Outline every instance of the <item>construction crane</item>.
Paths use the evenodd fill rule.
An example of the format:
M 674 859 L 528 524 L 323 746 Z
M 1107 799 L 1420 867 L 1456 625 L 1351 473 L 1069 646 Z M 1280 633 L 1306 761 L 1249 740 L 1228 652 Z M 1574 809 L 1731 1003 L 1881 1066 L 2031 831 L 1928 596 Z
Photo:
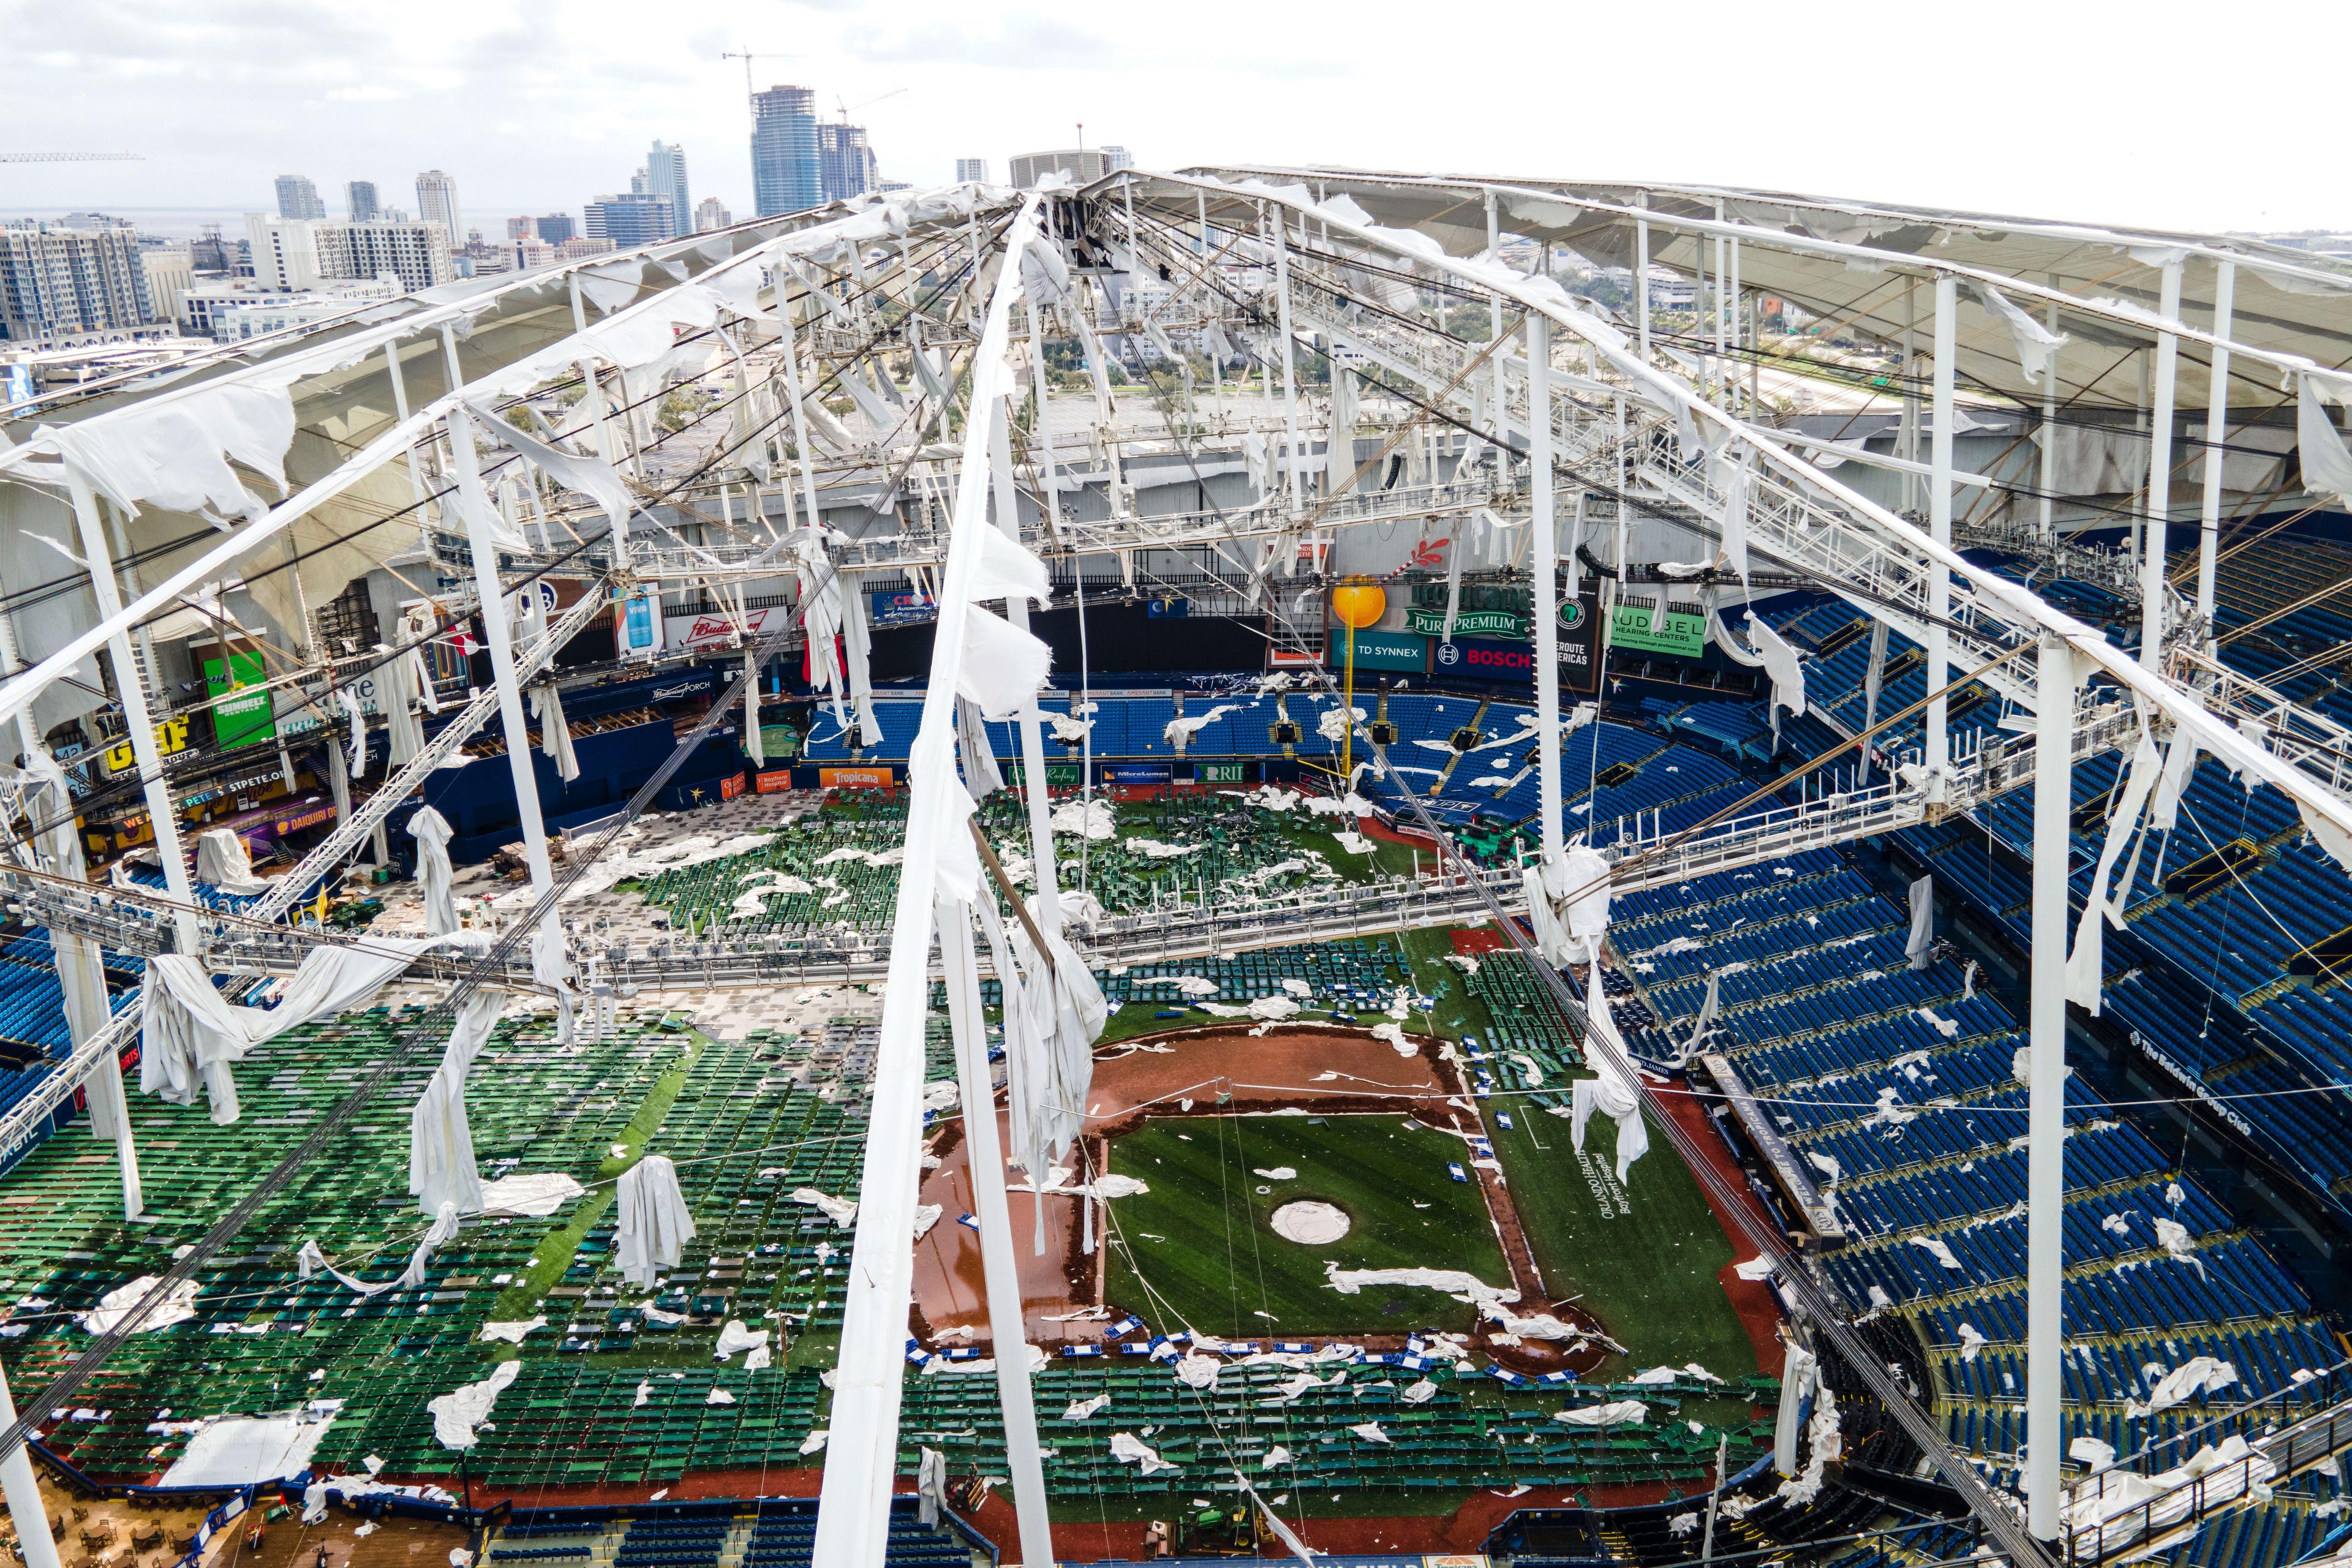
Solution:
M 722 52 L 721 60 L 740 58 L 744 63 L 746 78 L 747 101 L 756 98 L 752 62 L 758 58 L 793 59 L 798 57 L 786 54 L 761 53 L 750 52 L 747 46 L 742 49 Z
M 87 153 L 68 152 L 48 152 L 45 153 L 0 153 L 0 163 L 61 163 L 103 161 L 143 161 L 143 155 L 127 152 Z
M 902 94 L 908 89 L 902 87 L 867 100 L 856 106 L 847 106 L 837 95 L 836 107 L 842 123 L 846 124 L 850 113 L 856 110 L 861 110 L 871 105 Z

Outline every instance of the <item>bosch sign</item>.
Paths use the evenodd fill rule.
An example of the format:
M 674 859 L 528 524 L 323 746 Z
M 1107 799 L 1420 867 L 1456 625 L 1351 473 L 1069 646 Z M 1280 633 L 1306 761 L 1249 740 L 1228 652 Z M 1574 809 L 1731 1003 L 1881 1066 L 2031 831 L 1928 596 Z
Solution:
M 1443 672 L 1489 680 L 1533 680 L 1534 661 L 1531 643 L 1464 638 L 1439 645 L 1435 652 L 1436 668 Z

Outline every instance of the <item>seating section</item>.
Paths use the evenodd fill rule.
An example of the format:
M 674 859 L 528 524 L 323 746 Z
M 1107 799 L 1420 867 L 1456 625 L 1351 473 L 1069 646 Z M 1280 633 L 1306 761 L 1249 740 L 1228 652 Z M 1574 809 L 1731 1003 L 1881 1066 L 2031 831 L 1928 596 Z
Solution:
M 1612 937 L 1641 982 L 1666 1043 L 1685 1045 L 1712 967 L 1721 1012 L 1708 1047 L 1725 1052 L 1832 1201 L 1850 1239 L 1823 1261 L 1823 1273 L 1855 1308 L 1910 1320 L 1928 1342 L 1939 1409 L 1952 1441 L 2006 1467 L 2022 1436 L 2026 1143 L 2024 1091 L 2014 1073 L 2023 1038 L 2016 1020 L 1971 984 L 1953 958 L 1909 969 L 1903 952 L 1907 918 L 1832 851 L 1620 900 Z M 2078 1079 L 2068 1082 L 2065 1231 L 2068 1436 L 2095 1435 L 2126 1451 L 2174 1435 L 2242 1400 L 2274 1397 L 2290 1413 L 2315 1398 L 2303 1385 L 2341 1357 L 2311 1300 L 2276 1260 L 2167 1154 Z M 2222 1395 L 2150 1413 L 2145 1405 L 2164 1373 L 2201 1353 L 2231 1363 L 2237 1380 Z

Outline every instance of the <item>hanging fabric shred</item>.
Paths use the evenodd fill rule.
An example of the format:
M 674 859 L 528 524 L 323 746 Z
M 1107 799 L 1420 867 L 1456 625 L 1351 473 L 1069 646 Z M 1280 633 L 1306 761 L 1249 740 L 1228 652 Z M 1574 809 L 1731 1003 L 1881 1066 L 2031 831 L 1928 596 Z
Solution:
M 194 873 L 196 879 L 232 894 L 251 895 L 267 891 L 271 884 L 253 875 L 248 847 L 241 835 L 232 828 L 217 828 L 205 830 L 198 838 Z
M 957 699 L 958 751 L 966 788 L 976 803 L 1003 786 L 1004 781 L 988 739 L 978 706 L 966 698 Z
M 436 1213 L 443 1203 L 454 1203 L 461 1214 L 479 1213 L 484 1206 L 483 1185 L 478 1169 L 466 1104 L 466 1087 L 471 1066 L 488 1039 L 507 999 L 503 992 L 481 988 L 468 996 L 455 1023 L 441 1062 L 412 1110 L 409 1188 L 427 1215 Z
M 1973 282 L 1969 285 L 1981 302 L 2006 323 L 2012 336 L 2021 373 L 2029 385 L 2040 385 L 2042 375 L 2050 373 L 2056 352 L 2070 341 L 2065 334 L 2054 333 L 1987 282 Z
M 1932 944 L 1933 908 L 1933 877 L 1928 875 L 1920 877 L 1909 885 L 1908 899 L 1910 923 L 1906 952 L 1909 968 L 1916 972 L 1928 967 Z
M 360 1007 L 423 952 L 448 939 L 370 938 L 362 945 L 314 947 L 304 958 L 277 1008 L 236 1006 L 221 994 L 201 959 L 176 953 L 158 953 L 148 961 L 147 982 L 142 988 L 141 1089 L 171 1103 L 193 1106 L 200 1090 L 206 1096 L 212 1121 L 224 1124 L 236 1121 L 240 1110 L 231 1066 L 254 1047 L 311 1021 Z
M 743 724 L 743 749 L 756 767 L 764 767 L 766 760 L 761 712 L 756 655 L 749 647 L 744 652 L 743 675 L 745 711 Z
M 335 694 L 340 706 L 347 717 L 349 749 L 347 762 L 350 777 L 355 780 L 364 777 L 368 752 L 364 712 L 358 694 L 347 688 L 339 688 Z
M 532 715 L 539 720 L 541 731 L 541 751 L 556 763 L 558 773 L 567 783 L 579 777 L 581 770 L 557 684 L 551 679 L 530 688 Z
M 388 764 L 395 770 L 415 759 L 425 747 L 425 736 L 416 708 L 425 681 L 421 651 L 412 648 L 394 653 L 383 644 L 377 644 L 374 651 L 384 658 L 378 667 L 381 677 L 382 705 L 387 721 Z
M 1885 621 L 1873 621 L 1864 681 L 1865 709 L 1863 727 L 1865 732 L 1875 728 L 1877 710 L 1886 661 L 1890 628 Z M 1867 785 L 1874 745 L 1866 742 L 1860 749 L 1860 784 Z
M 2297 431 L 2299 455 L 2305 488 L 2315 493 L 2333 493 L 2347 506 L 2352 506 L 2352 454 L 2328 416 L 2315 379 L 2306 373 L 2299 378 Z
M 450 824 L 431 805 L 423 805 L 412 816 L 406 829 L 418 844 L 417 879 L 422 883 L 427 931 L 435 935 L 445 935 L 458 929 L 452 891 L 453 869 L 448 846 L 454 831 Z
M 1634 1070 L 1603 990 L 1601 963 L 1589 965 L 1586 1004 L 1588 1029 L 1584 1047 L 1600 1072 L 1596 1078 L 1575 1080 L 1571 1089 L 1571 1142 L 1580 1153 L 1586 1123 L 1595 1110 L 1612 1119 L 1617 1127 L 1616 1176 L 1622 1185 L 1632 1165 L 1648 1150 L 1648 1136 L 1639 1097 L 1633 1086 Z
M 1522 868 L 1523 885 L 1529 906 L 1530 926 L 1539 951 L 1554 968 L 1596 962 L 1609 924 L 1610 868 L 1606 858 L 1587 845 L 1570 846 L 1559 858 L 1544 858 Z
M 2136 837 L 2142 812 L 2164 767 L 2164 757 L 2149 731 L 2143 725 L 2128 769 L 2122 795 L 2108 823 L 2099 858 L 2067 960 L 2067 996 L 2095 1017 L 2100 1016 L 2104 970 L 2104 922 L 2124 929 L 2123 903 L 2129 898 L 2134 877 L 2127 875 L 2110 902 L 2110 878 L 2128 842 Z
M 618 1216 L 614 1243 L 615 1264 L 624 1279 L 646 1289 L 654 1286 L 657 1270 L 676 1267 L 682 1258 L 684 1244 L 698 1233 L 686 1205 L 671 1159 L 661 1155 L 646 1155 L 622 1175 L 616 1184 Z

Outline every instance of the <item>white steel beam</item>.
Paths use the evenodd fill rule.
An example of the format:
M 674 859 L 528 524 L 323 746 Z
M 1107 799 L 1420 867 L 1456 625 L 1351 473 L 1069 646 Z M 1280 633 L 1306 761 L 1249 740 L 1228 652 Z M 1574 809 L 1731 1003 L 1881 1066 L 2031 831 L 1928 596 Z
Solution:
M 1538 792 L 1541 845 L 1547 862 L 1556 862 L 1564 852 L 1561 785 L 1559 690 L 1556 660 L 1558 594 L 1556 515 L 1552 451 L 1552 420 L 1546 416 L 1550 405 L 1550 321 L 1539 314 L 1529 314 L 1526 324 L 1530 448 L 1532 621 L 1534 644 L 1536 710 L 1538 723 Z
M 2060 1471 L 2063 1409 L 2063 1168 L 2068 888 L 2071 843 L 2073 702 L 2045 700 L 2036 721 L 2029 1019 L 2027 1437 L 2026 1480 L 2030 1531 L 2039 1539 L 2054 1540 L 2060 1531 Z M 2075 658 L 2064 639 L 2046 633 L 2040 643 L 2041 692 L 2072 692 L 2077 669 Z M 2084 919 L 2101 919 L 2100 910 L 2086 910 Z
M 2147 528 L 2141 565 L 2143 577 L 2140 658 L 2152 668 L 2160 668 L 2166 627 L 2166 609 L 2170 592 L 2167 578 L 2168 542 L 2179 343 L 2178 335 L 2166 330 L 2158 333 L 2155 353 L 2148 473 L 2146 492 Z M 2183 264 L 2177 259 L 2167 262 L 2162 270 L 2160 315 L 2169 321 L 2179 316 Z
M 2236 264 L 2224 260 L 2217 264 L 2211 334 L 2215 340 L 2208 379 L 2209 391 L 2195 606 L 2203 639 L 2212 639 L 2220 515 L 2226 455 L 2222 447 L 2227 437 L 2228 395 Z

